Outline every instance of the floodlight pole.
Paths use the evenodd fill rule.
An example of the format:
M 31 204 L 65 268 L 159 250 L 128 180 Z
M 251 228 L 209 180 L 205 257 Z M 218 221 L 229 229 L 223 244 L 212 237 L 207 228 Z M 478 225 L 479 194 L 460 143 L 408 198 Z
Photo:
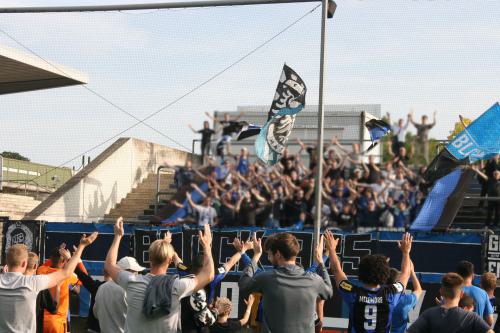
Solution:
M 320 238 L 322 203 L 322 181 L 323 177 L 324 131 L 324 99 L 326 58 L 326 24 L 329 2 L 328 0 L 322 0 L 322 12 L 321 35 L 320 62 L 319 89 L 318 116 L 317 154 L 315 187 L 315 200 L 314 223 L 314 228 L 313 249 L 315 249 L 318 243 Z M 333 15 L 335 8 L 332 8 L 331 15 Z M 332 6 L 337 6 L 334 2 Z

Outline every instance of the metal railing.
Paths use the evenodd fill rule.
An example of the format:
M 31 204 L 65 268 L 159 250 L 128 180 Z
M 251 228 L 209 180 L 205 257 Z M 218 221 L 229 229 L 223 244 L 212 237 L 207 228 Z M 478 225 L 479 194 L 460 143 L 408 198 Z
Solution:
M 161 177 L 161 170 L 166 169 L 171 169 L 171 167 L 167 166 L 159 166 L 157 169 L 157 180 L 156 189 L 155 200 L 154 215 L 157 216 L 158 211 L 158 207 L 160 203 L 160 196 L 165 195 L 171 194 L 170 192 L 164 191 L 160 191 Z

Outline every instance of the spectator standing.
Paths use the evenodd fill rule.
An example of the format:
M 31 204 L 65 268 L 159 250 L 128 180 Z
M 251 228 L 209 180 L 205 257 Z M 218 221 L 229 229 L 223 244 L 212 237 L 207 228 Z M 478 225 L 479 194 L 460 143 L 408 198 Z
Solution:
M 423 157 L 427 165 L 429 161 L 429 131 L 435 126 L 436 120 L 436 111 L 434 111 L 433 116 L 433 122 L 428 124 L 428 119 L 427 115 L 423 115 L 421 119 L 421 124 L 414 122 L 413 117 L 413 112 L 410 112 L 409 117 L 410 122 L 414 125 L 417 131 L 416 138 L 416 149 L 417 155 Z
M 199 239 L 204 255 L 204 261 L 203 268 L 200 273 L 191 278 L 178 279 L 178 275 L 170 276 L 165 274 L 174 257 L 175 250 L 167 239 L 158 239 L 151 244 L 148 251 L 151 268 L 150 273 L 146 275 L 138 275 L 121 269 L 117 264 L 118 247 L 124 234 L 123 219 L 119 218 L 114 227 L 114 238 L 106 258 L 105 269 L 111 277 L 115 281 L 127 292 L 127 310 L 125 328 L 125 332 L 170 333 L 181 331 L 181 310 L 180 300 L 203 288 L 214 279 L 214 265 L 211 252 L 211 246 L 212 238 L 209 224 L 205 224 L 204 232 L 199 231 Z
M 58 286 L 50 291 L 53 295 L 57 292 L 59 293 L 59 299 L 57 303 L 57 309 L 55 313 L 51 313 L 48 309 L 44 309 L 44 321 L 43 325 L 44 329 L 44 333 L 65 333 L 68 326 L 68 322 L 70 299 L 70 285 L 77 285 L 81 284 L 75 274 L 73 274 Z M 38 274 L 49 274 L 63 269 L 67 261 L 67 255 L 71 256 L 67 250 L 63 251 L 59 248 L 54 248 L 51 253 L 50 260 L 39 267 Z M 56 291 L 57 287 L 60 290 Z
M 107 272 L 105 270 L 104 279 L 105 277 L 105 282 L 99 286 L 96 293 L 94 306 L 92 312 L 97 320 L 99 320 L 100 332 L 105 333 L 112 333 L 116 332 L 121 333 L 125 332 L 125 325 L 127 309 L 126 296 L 125 291 L 113 281 Z M 139 265 L 134 257 L 124 257 L 117 262 L 117 264 L 120 268 L 131 273 L 136 274 L 145 270 L 145 268 Z
M 362 284 L 361 288 L 348 280 L 336 252 L 336 248 L 340 238 L 335 238 L 328 229 L 325 235 L 332 273 L 337 287 L 341 296 L 349 307 L 349 333 L 377 333 L 390 331 L 392 315 L 410 276 L 411 266 L 410 254 L 412 243 L 412 237 L 406 232 L 398 245 L 402 253 L 401 273 L 395 284 L 387 285 L 386 283 L 390 276 L 390 270 L 387 258 L 381 255 L 368 255 L 362 258 L 358 266 L 359 274 L 358 279 Z
M 250 317 L 252 306 L 254 302 L 254 296 L 250 294 L 247 301 L 245 299 L 246 309 L 244 315 L 241 320 L 235 319 L 228 319 L 232 309 L 232 305 L 231 301 L 227 298 L 218 298 L 215 303 L 215 307 L 218 313 L 217 321 L 210 328 L 210 333 L 239 333 L 242 327 L 248 323 Z
M 475 312 L 482 318 L 491 326 L 493 325 L 493 309 L 489 300 L 488 296 L 486 292 L 480 288 L 472 285 L 472 283 L 474 276 L 474 266 L 471 262 L 467 261 L 461 261 L 458 265 L 456 269 L 456 273 L 462 277 L 463 281 L 463 290 L 464 294 L 471 296 L 474 300 L 476 305 Z
M 490 272 L 486 272 L 481 276 L 481 280 L 480 285 L 482 289 L 486 291 L 491 305 L 493 309 L 494 316 L 497 318 L 494 324 L 493 329 L 495 333 L 500 333 L 500 322 L 498 319 L 498 315 L 500 308 L 500 299 L 497 299 L 494 293 L 497 286 L 497 278 L 495 274 Z
M 416 274 L 414 268 L 413 262 L 411 262 L 411 279 L 413 288 L 413 292 L 406 294 L 402 295 L 394 310 L 392 318 L 391 327 L 390 333 L 402 333 L 406 332 L 406 329 L 409 322 L 409 312 L 413 310 L 416 305 L 418 300 L 422 293 L 422 289 L 420 283 Z M 394 284 L 399 276 L 400 272 L 393 268 L 391 270 L 391 278 L 388 284 Z
M 80 259 L 83 250 L 97 238 L 97 233 L 94 233 L 88 237 L 84 236 L 80 241 L 79 245 L 72 259 L 66 263 L 62 269 L 53 272 L 45 275 L 24 275 L 27 266 L 28 256 L 28 251 L 26 246 L 22 244 L 15 244 L 8 248 L 6 255 L 6 263 L 8 267 L 8 271 L 0 275 L 0 332 L 14 332 L 19 333 L 36 332 L 36 299 L 39 292 L 43 290 L 55 287 L 70 278 L 74 270 Z
M 211 140 L 212 136 L 216 132 L 212 129 L 211 129 L 208 121 L 204 121 L 203 125 L 203 129 L 199 130 L 195 130 L 191 125 L 191 124 L 188 125 L 191 130 L 195 133 L 197 133 L 201 134 L 201 155 L 203 163 L 206 164 L 207 160 L 210 155 L 211 147 Z
M 216 224 L 217 212 L 212 206 L 212 197 L 208 196 L 204 198 L 202 205 L 199 205 L 194 202 L 191 197 L 191 194 L 188 192 L 186 195 L 189 204 L 193 209 L 193 210 L 197 212 L 198 221 L 197 222 L 198 226 L 203 227 L 205 224 L 214 225 Z
M 409 328 L 407 332 L 412 333 L 454 332 L 481 333 L 495 333 L 484 320 L 474 312 L 469 312 L 459 307 L 459 302 L 463 292 L 463 280 L 460 275 L 453 273 L 447 273 L 442 277 L 440 292 L 443 298 L 443 304 L 426 310 L 420 316 Z
M 315 250 L 315 259 L 318 265 L 315 273 L 305 272 L 303 268 L 295 264 L 300 249 L 298 241 L 294 236 L 288 233 L 274 234 L 266 240 L 265 247 L 269 260 L 275 268 L 271 270 L 255 274 L 257 270 L 257 264 L 262 254 L 262 248 L 261 239 L 257 239 L 256 235 L 253 236 L 253 244 L 254 254 L 250 265 L 246 266 L 240 279 L 239 284 L 240 291 L 246 296 L 255 291 L 263 294 L 263 305 L 262 332 L 285 333 L 292 332 L 313 333 L 315 326 L 313 315 L 316 310 L 316 298 L 327 299 L 332 296 L 332 292 L 330 278 L 323 263 L 322 255 L 323 249 L 323 238 L 318 242 L 318 246 Z
M 387 111 L 387 116 L 388 122 L 391 126 L 392 136 L 392 146 L 391 144 L 392 152 L 397 156 L 399 156 L 400 148 L 404 147 L 405 145 L 406 130 L 407 130 L 410 120 L 410 115 L 407 116 L 407 120 L 405 125 L 403 118 L 400 118 L 397 123 L 391 124 L 391 115 Z

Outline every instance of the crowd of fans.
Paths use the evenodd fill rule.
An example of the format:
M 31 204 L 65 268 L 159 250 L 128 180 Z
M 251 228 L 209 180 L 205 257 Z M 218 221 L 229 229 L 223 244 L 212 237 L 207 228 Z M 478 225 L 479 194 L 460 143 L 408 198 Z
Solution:
M 410 256 L 413 240 L 407 232 L 398 243 L 401 254 L 401 272 L 389 266 L 389 258 L 379 254 L 367 255 L 359 262 L 357 282 L 347 278 L 337 254 L 338 239 L 327 229 L 314 250 L 315 264 L 306 270 L 296 262 L 301 248 L 299 242 L 291 233 L 277 233 L 268 237 L 264 243 L 255 235 L 243 242 L 236 238 L 232 241 L 236 252 L 227 262 L 216 269 L 212 256 L 212 234 L 208 223 L 198 233 L 200 252 L 192 258 L 190 265 L 185 265 L 172 245 L 172 238 L 169 232 L 151 244 L 148 252 L 150 268 L 141 267 L 133 257 L 118 258 L 118 250 L 124 234 L 123 219 L 118 218 L 114 227 L 114 238 L 108 251 L 104 267 L 104 281 L 96 280 L 89 275 L 81 261 L 82 252 L 95 241 L 99 234 L 84 236 L 71 254 L 64 243 L 52 252 L 50 259 L 38 268 L 38 255 L 28 252 L 26 245 L 17 244 L 7 248 L 5 269 L 0 275 L 0 332 L 37 332 L 56 333 L 77 332 L 68 325 L 68 307 L 70 286 L 83 285 L 91 294 L 90 313 L 86 325 L 86 332 L 177 332 L 202 333 L 239 332 L 251 322 L 252 332 L 314 333 L 322 331 L 324 316 L 325 301 L 331 298 L 335 287 L 349 310 L 349 333 L 450 332 L 491 333 L 500 331 L 494 319 L 497 309 L 497 301 L 494 295 L 497 278 L 492 272 L 481 275 L 481 288 L 473 286 L 474 266 L 465 260 L 459 263 L 455 272 L 444 274 L 435 306 L 421 312 L 417 320 L 408 327 L 410 314 L 423 294 Z M 240 259 L 245 267 L 239 281 L 239 297 L 245 298 L 245 308 L 241 318 L 229 318 L 234 305 L 229 298 L 215 296 L 216 288 Z M 259 263 L 264 251 L 273 267 L 264 269 Z M 325 259 L 329 260 L 332 278 L 325 265 Z M 176 269 L 175 273 L 166 273 L 170 265 Z M 405 293 L 410 281 L 413 290 Z M 246 254 L 250 249 L 253 254 L 251 258 Z
M 317 162 L 316 146 L 306 145 L 299 138 L 297 142 L 301 148 L 297 154 L 290 154 L 286 148 L 278 164 L 269 167 L 258 161 L 250 161 L 248 149 L 244 148 L 235 157 L 226 149 L 227 153 L 219 165 L 212 158 L 202 167 L 194 168 L 189 160 L 183 167 L 176 167 L 176 184 L 179 191 L 186 192 L 187 205 L 176 200 L 171 202 L 179 208 L 185 207 L 188 211 L 188 215 L 179 218 L 176 223 L 196 223 L 200 226 L 206 223 L 222 226 L 254 226 L 271 228 L 288 227 L 299 229 L 312 224 L 314 211 L 315 177 Z M 361 152 L 359 144 L 353 144 L 350 148 L 342 146 L 334 137 L 326 148 L 323 161 L 322 198 L 323 203 L 321 219 L 323 227 L 337 227 L 348 231 L 360 227 L 408 227 L 422 208 L 426 193 L 425 181 L 422 177 L 425 167 L 417 168 L 409 165 L 410 158 L 405 147 L 397 142 L 393 145 L 397 150 L 389 162 L 375 163 L 380 159 L 372 155 L 366 155 Z M 305 166 L 300 157 L 303 151 L 307 153 L 309 160 Z M 199 183 L 207 183 L 207 190 L 200 189 Z M 193 196 L 197 196 L 200 200 L 193 200 Z M 204 144 L 204 154 L 208 147 Z

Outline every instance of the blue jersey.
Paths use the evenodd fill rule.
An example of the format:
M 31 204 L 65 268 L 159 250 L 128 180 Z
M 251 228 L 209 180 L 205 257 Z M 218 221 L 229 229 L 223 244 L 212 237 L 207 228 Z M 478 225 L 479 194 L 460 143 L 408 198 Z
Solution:
M 404 289 L 403 285 L 398 282 L 392 285 L 385 285 L 375 290 L 366 289 L 355 285 L 347 280 L 344 280 L 339 283 L 338 288 L 340 295 L 349 307 L 349 322 L 348 333 L 389 333 L 391 324 L 392 314 L 399 300 Z
M 475 303 L 475 312 L 482 318 L 488 315 L 493 315 L 493 308 L 489 300 L 487 293 L 482 289 L 478 287 L 474 286 L 464 286 L 463 289 L 464 294 L 468 295 L 474 299 Z
M 390 333 L 403 333 L 406 331 L 407 325 L 409 321 L 409 312 L 414 308 L 417 303 L 417 297 L 412 293 L 410 294 L 403 294 L 400 299 L 393 311 L 391 324 L 391 328 Z
M 239 160 L 239 162 L 236 169 L 238 173 L 239 173 L 244 176 L 245 176 L 248 174 L 249 164 L 249 160 L 246 158 L 240 157 Z

